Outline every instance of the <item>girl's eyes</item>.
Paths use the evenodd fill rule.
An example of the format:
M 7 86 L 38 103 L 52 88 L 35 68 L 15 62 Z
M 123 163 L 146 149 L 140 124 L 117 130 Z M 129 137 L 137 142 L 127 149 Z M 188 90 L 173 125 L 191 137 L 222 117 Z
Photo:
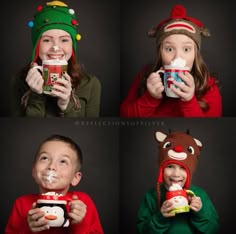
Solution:
M 170 52 L 174 51 L 173 47 L 167 47 L 164 49 L 168 52 Z
M 167 47 L 166 46 L 165 51 L 169 52 L 173 52 L 175 49 L 172 47 Z M 182 49 L 184 50 L 182 51 L 187 52 L 189 52 L 193 49 L 189 47 L 186 47 Z
M 53 43 L 54 42 L 53 39 L 49 38 L 44 38 L 43 37 L 42 42 L 48 43 L 49 42 Z M 65 37 L 67 38 L 62 38 L 61 37 L 60 42 L 66 43 L 64 42 L 69 42 L 70 40 L 70 38 L 69 38 Z
M 191 48 L 184 48 L 185 53 L 186 52 L 190 52 L 191 50 Z
M 50 42 L 52 40 L 48 39 L 46 39 L 46 38 L 41 41 L 43 42 Z
M 67 38 L 64 38 L 60 40 L 63 42 L 67 42 L 71 41 Z

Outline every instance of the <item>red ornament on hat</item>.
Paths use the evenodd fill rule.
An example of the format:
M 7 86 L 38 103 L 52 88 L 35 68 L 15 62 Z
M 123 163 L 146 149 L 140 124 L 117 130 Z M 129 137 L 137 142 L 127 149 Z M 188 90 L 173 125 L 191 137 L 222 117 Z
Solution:
M 37 10 L 38 12 L 42 10 L 43 9 L 43 5 L 42 7 L 41 5 L 37 7 Z
M 77 21 L 74 19 L 71 21 L 72 25 L 78 25 Z

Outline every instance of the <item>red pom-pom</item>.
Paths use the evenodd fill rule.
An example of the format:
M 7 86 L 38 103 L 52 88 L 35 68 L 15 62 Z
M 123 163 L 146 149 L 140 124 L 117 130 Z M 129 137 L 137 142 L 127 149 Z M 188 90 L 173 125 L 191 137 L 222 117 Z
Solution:
M 38 12 L 42 10 L 43 9 L 43 5 L 42 7 L 41 5 L 37 7 L 37 10 Z
M 77 21 L 74 19 L 71 21 L 72 25 L 78 25 Z
M 178 4 L 176 5 L 172 8 L 171 15 L 170 14 L 171 18 L 184 18 L 186 15 L 186 10 L 182 5 Z

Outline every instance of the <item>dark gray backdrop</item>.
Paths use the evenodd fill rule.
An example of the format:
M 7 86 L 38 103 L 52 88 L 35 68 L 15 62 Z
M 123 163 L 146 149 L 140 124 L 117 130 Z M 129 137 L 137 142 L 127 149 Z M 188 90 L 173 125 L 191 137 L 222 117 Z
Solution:
M 32 162 L 37 148 L 40 142 L 46 137 L 52 134 L 62 134 L 70 137 L 76 141 L 80 146 L 82 150 L 84 158 L 82 169 L 82 179 L 78 186 L 72 188 L 77 190 L 86 192 L 93 200 L 98 210 L 103 228 L 105 233 L 118 234 L 118 218 L 119 206 L 118 202 L 119 192 L 119 165 L 118 161 L 119 143 L 119 127 L 108 127 L 105 125 L 100 126 L 99 124 L 82 121 L 78 121 L 66 119 L 62 121 L 57 119 L 44 120 L 30 119 L 0 118 L 0 125 L 1 159 L 0 167 L 1 189 L 1 194 L 0 205 L 1 209 L 0 216 L 0 233 L 4 233 L 4 228 L 11 210 L 13 204 L 16 198 L 24 194 L 33 193 L 37 193 L 38 189 L 31 175 Z
M 120 166 L 121 170 L 120 177 L 120 233 L 125 234 L 135 234 L 136 217 L 139 206 L 144 195 L 147 190 L 155 186 L 156 182 L 157 170 L 158 145 L 154 137 L 155 131 L 160 130 L 168 133 L 169 129 L 173 131 L 177 130 L 182 131 L 190 130 L 191 135 L 201 141 L 203 146 L 199 159 L 199 163 L 193 177 L 192 183 L 204 189 L 209 195 L 219 214 L 220 234 L 231 233 L 235 228 L 234 214 L 235 208 L 235 204 L 233 190 L 233 186 L 235 186 L 235 167 L 236 163 L 235 154 L 235 135 L 236 127 L 234 118 L 226 118 L 222 119 L 172 119 L 148 120 L 141 120 L 137 122 L 133 120 L 129 123 L 129 127 L 122 127 L 120 131 Z
M 113 0 L 64 0 L 69 6 L 75 10 L 77 18 L 79 24 L 78 31 L 82 36 L 81 40 L 77 43 L 77 57 L 81 64 L 83 64 L 88 71 L 96 75 L 101 82 L 102 86 L 101 109 L 100 116 L 118 116 L 120 97 L 120 9 L 120 2 Z M 31 20 L 33 20 L 33 16 L 36 12 L 37 6 L 46 4 L 50 0 L 25 0 L 23 1 L 13 1 L 8 7 L 9 10 L 3 10 L 0 17 L 2 30 L 1 43 L 1 67 L 0 106 L 1 111 L 0 116 L 10 116 L 10 111 L 9 100 L 10 78 L 30 60 L 32 48 L 30 29 L 26 24 Z
M 168 133 L 168 129 L 184 131 L 189 129 L 192 136 L 200 140 L 203 145 L 197 169 L 193 177 L 192 182 L 206 190 L 213 202 L 220 216 L 220 233 L 224 234 L 234 228 L 233 215 L 235 208 L 233 189 L 235 184 L 233 171 L 236 161 L 234 153 L 235 143 L 235 134 L 236 129 L 235 118 L 213 119 L 171 119 L 137 119 L 122 120 L 116 119 L 82 120 L 36 119 L 0 118 L 0 137 L 2 157 L 0 168 L 1 187 L 2 191 L 0 206 L 2 211 L 0 217 L 0 233 L 2 233 L 13 203 L 16 198 L 20 195 L 39 191 L 31 176 L 31 170 L 32 160 L 39 142 L 50 134 L 57 133 L 70 136 L 80 144 L 84 154 L 83 176 L 79 185 L 75 188 L 87 192 L 93 199 L 98 209 L 105 232 L 110 233 L 135 234 L 135 223 L 137 211 L 144 193 L 155 184 L 157 172 L 157 144 L 153 136 L 158 129 Z
M 131 0 L 121 5 L 121 85 L 121 94 L 120 99 L 123 101 L 136 75 L 145 64 L 153 61 L 156 54 L 155 40 L 147 37 L 146 33 L 149 29 L 168 17 L 172 8 L 176 4 L 183 4 L 187 10 L 187 15 L 199 19 L 211 32 L 211 38 L 203 38 L 201 51 L 205 61 L 212 72 L 216 72 L 220 80 L 222 86 L 221 91 L 223 99 L 223 116 L 236 116 L 236 105 L 232 103 L 234 96 L 234 88 L 236 84 L 235 73 L 233 67 L 233 63 L 235 51 L 235 33 L 233 29 L 235 20 L 234 14 L 235 10 L 227 1 L 215 0 L 200 0 L 196 1 L 182 0 L 155 0 L 137 1 Z

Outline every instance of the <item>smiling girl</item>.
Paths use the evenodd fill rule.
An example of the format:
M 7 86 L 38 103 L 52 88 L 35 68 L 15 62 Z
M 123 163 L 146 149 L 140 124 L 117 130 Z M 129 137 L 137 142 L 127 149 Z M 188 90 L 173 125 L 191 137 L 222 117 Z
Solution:
M 75 16 L 75 11 L 69 8 L 65 3 L 58 1 L 53 1 L 44 6 L 39 6 L 33 20 L 27 24 L 31 29 L 31 33 L 33 45 L 33 49 L 30 63 L 13 79 L 12 108 L 13 115 L 18 116 L 41 117 L 98 117 L 100 110 L 100 104 L 101 86 L 100 82 L 96 77 L 85 72 L 77 61 L 76 54 L 76 41 L 80 40 L 80 36 L 76 30 L 78 23 Z M 42 60 L 66 60 L 68 63 L 68 70 L 62 74 L 63 79 L 58 79 L 56 83 L 52 86 L 52 92 L 45 94 L 43 90 L 44 81 L 41 72 L 34 67 L 42 64 Z

